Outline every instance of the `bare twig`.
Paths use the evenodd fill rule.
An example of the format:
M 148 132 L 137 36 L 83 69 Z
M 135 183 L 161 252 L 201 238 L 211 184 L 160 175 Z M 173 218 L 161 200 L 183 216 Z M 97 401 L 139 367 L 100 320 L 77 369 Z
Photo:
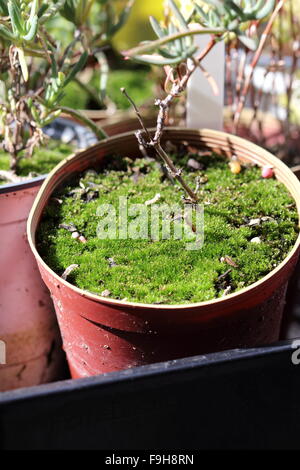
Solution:
M 139 111 L 133 100 L 129 96 L 124 88 L 121 90 L 133 106 L 139 120 L 144 131 L 141 130 L 136 132 L 136 136 L 140 146 L 147 148 L 148 147 L 152 147 L 156 152 L 162 160 L 173 178 L 175 178 L 183 188 L 188 195 L 192 203 L 197 203 L 198 199 L 197 195 L 191 189 L 184 180 L 181 175 L 182 171 L 179 169 L 177 169 L 173 162 L 167 154 L 163 149 L 160 143 L 160 139 L 158 140 L 151 136 L 147 128 L 144 123 Z M 145 140 L 143 136 L 143 131 L 146 135 L 148 141 Z
M 260 57 L 268 37 L 272 28 L 274 22 L 281 9 L 285 5 L 286 0 L 279 0 L 268 22 L 262 35 L 257 49 L 253 57 L 252 61 L 250 65 L 250 70 L 246 78 L 234 118 L 233 127 L 233 132 L 236 133 L 237 131 L 241 113 L 244 107 L 246 99 L 255 68 Z

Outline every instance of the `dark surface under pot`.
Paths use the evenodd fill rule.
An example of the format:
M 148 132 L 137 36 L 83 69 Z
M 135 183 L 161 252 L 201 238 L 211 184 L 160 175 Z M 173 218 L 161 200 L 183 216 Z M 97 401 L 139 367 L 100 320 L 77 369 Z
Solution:
M 300 413 L 299 401 L 300 379 L 300 366 L 293 365 L 291 358 L 294 351 L 289 343 L 281 343 L 277 345 L 247 350 L 236 350 L 184 359 L 83 379 L 72 380 L 4 393 L 0 399 L 0 414 L 2 434 L 1 449 L 101 449 L 108 450 L 153 449 L 157 451 L 165 449 L 239 449 L 243 448 L 268 449 L 299 449 Z
M 79 380 L 66 380 L 50 384 L 16 390 L 0 394 L 0 424 L 1 432 L 0 449 L 109 449 L 113 450 L 142 449 L 243 449 L 247 448 L 266 449 L 299 449 L 300 421 L 300 362 L 300 262 L 288 289 L 285 317 L 281 336 L 284 341 L 264 347 L 233 350 L 175 360 Z
M 300 313 L 300 262 L 288 289 L 285 320 L 282 331 L 282 341 L 265 347 L 231 350 L 160 363 L 84 379 L 69 380 L 17 390 L 0 394 L 0 427 L 2 431 L 0 449 L 104 449 L 108 450 L 149 449 L 163 450 L 167 449 L 299 449 L 300 417 Z

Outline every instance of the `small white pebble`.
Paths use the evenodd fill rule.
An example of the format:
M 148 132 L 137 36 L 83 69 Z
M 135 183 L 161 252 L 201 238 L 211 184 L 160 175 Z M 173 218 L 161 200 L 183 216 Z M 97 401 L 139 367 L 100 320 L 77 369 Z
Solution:
M 255 237 L 249 241 L 252 243 L 261 243 L 261 241 L 260 237 Z
M 82 235 L 79 236 L 79 241 L 83 243 L 87 243 L 87 242 L 86 238 Z
M 105 289 L 100 295 L 103 297 L 109 297 L 111 293 L 108 289 Z
M 256 219 L 251 219 L 248 225 L 251 226 L 259 225 L 261 220 L 260 218 L 254 218 Z
M 73 231 L 71 235 L 73 239 L 77 239 L 81 236 L 80 235 L 76 230 L 74 233 Z

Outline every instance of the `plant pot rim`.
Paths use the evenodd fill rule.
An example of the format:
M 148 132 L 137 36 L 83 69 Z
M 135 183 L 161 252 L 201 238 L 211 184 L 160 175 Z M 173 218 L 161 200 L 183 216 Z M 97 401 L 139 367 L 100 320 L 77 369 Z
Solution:
M 40 204 L 41 197 L 44 191 L 48 186 L 52 186 L 51 181 L 54 174 L 68 164 L 71 160 L 80 158 L 86 151 L 81 151 L 66 158 L 59 163 L 48 175 L 38 193 L 30 212 L 27 224 L 27 235 L 30 247 L 36 259 L 43 267 L 58 283 L 80 295 L 92 301 L 114 307 L 148 308 L 155 310 L 173 310 L 196 309 L 200 307 L 223 305 L 228 302 L 234 303 L 239 301 L 239 297 L 243 294 L 251 295 L 258 288 L 264 289 L 264 287 L 273 276 L 279 275 L 300 248 L 300 232 L 292 249 L 283 261 L 275 268 L 262 278 L 254 283 L 233 293 L 229 294 L 224 297 L 216 298 L 206 301 L 182 304 L 150 304 L 139 302 L 122 301 L 101 296 L 82 289 L 74 285 L 63 279 L 50 268 L 41 257 L 36 247 L 35 241 L 34 218 L 35 212 Z M 222 136 L 230 139 L 236 143 L 245 144 L 254 152 L 258 150 L 266 156 L 275 169 L 280 169 L 288 175 L 290 180 L 297 189 L 299 196 L 298 200 L 294 198 L 297 208 L 300 227 L 300 182 L 294 174 L 283 162 L 266 150 L 240 137 L 220 131 L 208 129 L 194 129 L 178 127 L 169 127 L 164 130 L 164 135 L 178 132 L 182 133 L 186 131 L 187 135 L 186 139 L 189 139 L 189 132 L 196 133 L 200 136 L 205 135 L 212 137 Z M 117 138 L 134 136 L 134 132 L 128 132 L 104 139 L 90 148 L 100 147 L 111 142 Z M 155 129 L 149 129 L 150 133 L 154 133 Z M 289 189 L 286 184 L 285 188 Z
M 48 174 L 43 174 L 45 175 L 40 175 L 36 177 L 26 179 L 19 182 L 14 183 L 10 183 L 4 184 L 0 186 L 0 195 L 3 194 L 14 192 L 31 188 L 36 186 L 46 179 L 47 175 Z

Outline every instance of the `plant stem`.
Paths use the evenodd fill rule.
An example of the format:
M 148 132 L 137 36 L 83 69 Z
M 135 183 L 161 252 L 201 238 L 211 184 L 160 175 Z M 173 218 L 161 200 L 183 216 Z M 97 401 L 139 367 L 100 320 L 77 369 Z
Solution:
M 132 57 L 139 54 L 146 52 L 150 52 L 158 48 L 167 43 L 184 37 L 196 35 L 210 34 L 219 36 L 226 32 L 226 30 L 216 28 L 214 29 L 204 29 L 184 31 L 169 35 L 162 38 L 140 46 L 130 49 L 121 53 L 126 57 Z
M 163 161 L 169 170 L 171 174 L 179 183 L 188 195 L 192 203 L 198 203 L 198 197 L 194 191 L 190 188 L 181 176 L 181 171 L 176 168 L 172 161 L 161 146 L 160 142 L 166 119 L 169 107 L 173 99 L 182 93 L 186 88 L 189 79 L 200 64 L 216 43 L 216 39 L 213 35 L 212 37 L 207 45 L 201 52 L 198 57 L 193 59 L 187 68 L 185 75 L 176 83 L 174 83 L 170 92 L 164 100 L 156 100 L 155 104 L 159 106 L 159 111 L 157 119 L 157 125 L 154 137 L 152 138 L 144 123 L 139 111 L 137 107 L 124 88 L 120 89 L 133 106 L 144 132 L 147 136 L 148 142 L 145 142 L 140 132 L 137 132 L 136 135 L 141 146 L 147 147 L 148 146 L 152 147 Z
M 68 107 L 63 106 L 59 106 L 54 110 L 60 110 L 65 113 L 77 119 L 87 126 L 92 130 L 99 140 L 102 140 L 108 137 L 108 136 L 103 129 L 99 127 L 92 121 L 79 111 Z
M 175 166 L 173 162 L 167 154 L 162 148 L 160 143 L 155 143 L 154 141 L 153 146 L 153 147 L 157 153 L 159 155 L 171 172 L 171 174 L 179 183 L 183 188 L 188 195 L 192 202 L 195 203 L 199 200 L 195 192 L 191 190 L 191 189 L 181 176 L 181 170 L 178 170 Z
M 250 65 L 250 71 L 247 76 L 244 85 L 238 104 L 236 112 L 234 117 L 233 128 L 233 132 L 237 134 L 237 129 L 239 122 L 241 113 L 244 107 L 246 99 L 255 68 L 260 57 L 265 44 L 271 30 L 273 24 L 279 12 L 285 3 L 286 0 L 279 0 L 268 22 L 262 35 L 257 49 Z
M 128 94 L 125 89 L 126 88 L 121 88 L 122 93 L 124 94 L 132 105 L 135 111 L 143 130 L 147 137 L 148 141 L 146 143 L 141 135 L 142 131 L 137 131 L 136 136 L 140 145 L 143 147 L 152 147 L 156 152 L 161 159 L 165 164 L 172 177 L 176 179 L 185 191 L 193 203 L 196 203 L 198 200 L 196 193 L 191 190 L 191 189 L 181 176 L 181 170 L 177 169 L 172 160 L 163 149 L 160 143 L 160 139 L 157 140 L 151 136 L 147 128 L 144 123 L 141 115 L 136 105 L 132 99 Z

